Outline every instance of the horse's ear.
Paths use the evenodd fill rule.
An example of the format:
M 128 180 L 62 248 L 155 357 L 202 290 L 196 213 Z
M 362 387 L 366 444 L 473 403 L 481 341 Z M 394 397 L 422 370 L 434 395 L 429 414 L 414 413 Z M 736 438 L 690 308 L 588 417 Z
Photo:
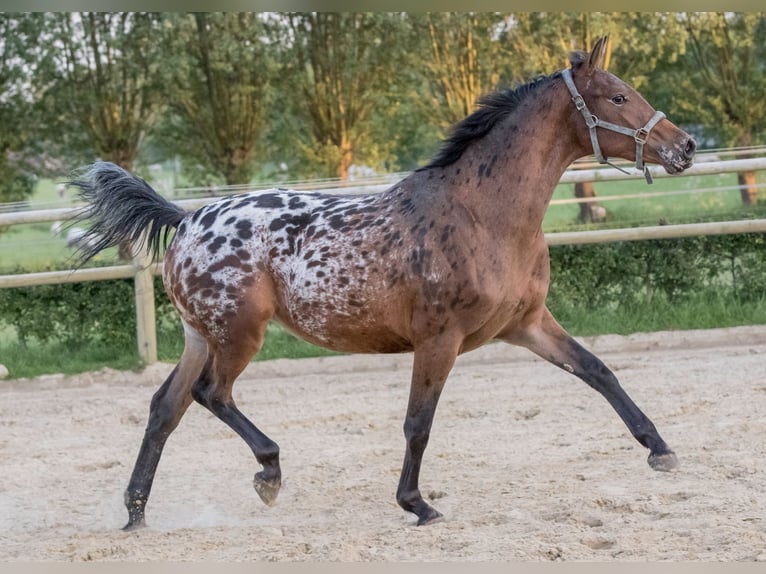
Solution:
M 588 69 L 589 73 L 598 69 L 602 69 L 604 65 L 609 41 L 607 36 L 603 36 L 596 41 L 590 53 L 588 60 Z

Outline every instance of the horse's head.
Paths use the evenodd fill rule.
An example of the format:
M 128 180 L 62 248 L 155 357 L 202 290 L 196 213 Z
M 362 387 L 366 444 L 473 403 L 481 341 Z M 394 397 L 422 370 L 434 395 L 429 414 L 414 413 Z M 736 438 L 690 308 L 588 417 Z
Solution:
M 571 68 L 561 72 L 574 102 L 572 109 L 580 143 L 588 150 L 592 149 L 600 163 L 606 163 L 609 156 L 635 161 L 638 169 L 644 168 L 644 162 L 659 163 L 670 174 L 678 173 L 691 166 L 696 148 L 694 139 L 666 118 L 664 114 L 655 110 L 640 94 L 620 79 L 602 68 L 607 41 L 605 36 L 597 41 L 590 54 L 579 52 L 572 55 Z M 645 169 L 647 181 L 651 183 L 651 178 Z

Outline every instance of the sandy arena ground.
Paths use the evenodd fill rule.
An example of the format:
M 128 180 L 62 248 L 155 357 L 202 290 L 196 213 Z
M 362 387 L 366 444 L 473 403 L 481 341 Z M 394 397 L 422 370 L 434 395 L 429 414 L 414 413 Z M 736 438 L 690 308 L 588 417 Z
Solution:
M 607 402 L 579 380 L 523 350 L 495 343 L 460 358 L 443 393 L 424 463 L 420 487 L 447 519 L 426 527 L 414 527 L 415 517 L 396 506 L 395 493 L 404 447 L 402 425 L 408 390 L 411 355 L 338 357 L 253 363 L 234 387 L 241 410 L 282 446 L 283 486 L 277 505 L 266 509 L 251 487 L 252 474 L 259 469 L 246 445 L 230 429 L 196 404 L 192 406 L 165 448 L 147 510 L 148 528 L 128 534 L 120 530 L 126 519 L 122 497 L 142 436 L 151 397 L 173 365 L 157 364 L 141 373 L 106 371 L 71 377 L 53 376 L 0 383 L 0 560 L 109 561 L 175 560 L 286 561 L 603 561 L 684 560 L 766 561 L 766 326 L 761 327 L 598 337 L 584 340 L 611 368 L 679 456 L 681 469 L 670 473 L 654 473 L 646 463 L 647 450 L 637 444 Z

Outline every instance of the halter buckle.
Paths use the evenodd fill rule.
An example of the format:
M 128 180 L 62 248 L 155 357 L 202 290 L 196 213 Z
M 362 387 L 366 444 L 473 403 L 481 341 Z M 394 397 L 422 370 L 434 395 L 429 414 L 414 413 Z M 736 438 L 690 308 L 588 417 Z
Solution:
M 581 111 L 586 108 L 586 105 L 582 96 L 578 93 L 575 94 L 571 96 L 573 97 L 571 98 L 575 105 L 577 110 Z
M 645 144 L 647 140 L 649 135 L 649 131 L 644 128 L 639 128 L 635 130 L 634 138 L 635 142 L 641 144 Z

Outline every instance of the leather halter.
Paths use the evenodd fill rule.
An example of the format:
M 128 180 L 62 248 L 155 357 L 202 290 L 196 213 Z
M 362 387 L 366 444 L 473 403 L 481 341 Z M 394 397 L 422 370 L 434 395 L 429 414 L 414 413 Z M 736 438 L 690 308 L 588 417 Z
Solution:
M 589 111 L 582 97 L 578 92 L 575 86 L 569 69 L 565 69 L 561 72 L 577 110 L 581 112 L 588 128 L 594 153 L 600 164 L 607 164 L 626 173 L 626 171 L 608 161 L 602 153 L 598 142 L 596 128 L 600 127 L 633 137 L 636 143 L 636 168 L 642 170 L 648 184 L 654 183 L 648 168 L 643 161 L 643 147 L 647 140 L 651 129 L 661 120 L 666 117 L 662 111 L 655 111 L 654 115 L 643 128 L 634 129 L 623 127 L 600 119 Z

